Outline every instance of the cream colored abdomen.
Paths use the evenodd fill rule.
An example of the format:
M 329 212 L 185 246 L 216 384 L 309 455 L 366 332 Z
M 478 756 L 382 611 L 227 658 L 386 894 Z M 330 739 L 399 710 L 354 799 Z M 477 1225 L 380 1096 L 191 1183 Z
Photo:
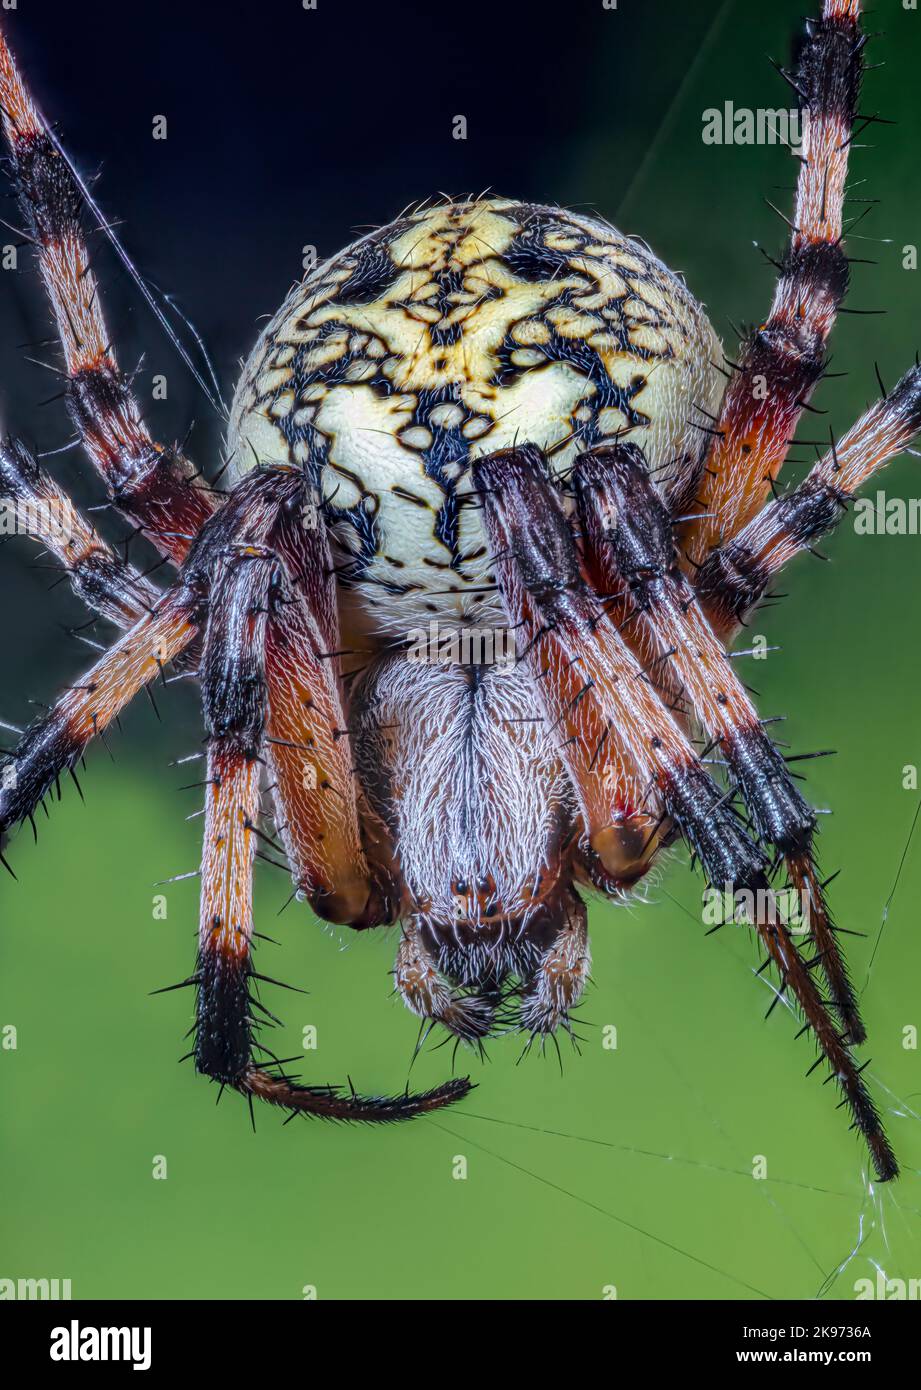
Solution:
M 599 221 L 554 209 L 497 199 L 424 208 L 366 237 L 312 272 L 289 296 L 256 345 L 236 393 L 229 441 L 236 471 L 280 461 L 303 465 L 331 524 L 344 581 L 346 616 L 366 634 L 397 637 L 433 618 L 446 626 L 500 620 L 495 594 L 475 592 L 488 584 L 489 568 L 479 511 L 470 505 L 469 460 L 520 440 L 540 444 L 559 472 L 568 469 L 577 453 L 628 428 L 663 484 L 702 455 L 708 416 L 716 413 L 724 383 L 721 348 L 705 316 L 681 282 L 644 248 Z

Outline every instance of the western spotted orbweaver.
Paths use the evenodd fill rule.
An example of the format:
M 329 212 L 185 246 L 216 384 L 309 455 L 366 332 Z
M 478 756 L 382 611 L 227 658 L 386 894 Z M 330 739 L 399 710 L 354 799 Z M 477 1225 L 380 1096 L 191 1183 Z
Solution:
M 67 516 L 67 535 L 44 534 L 83 600 L 124 634 L 25 736 L 4 770 L 0 828 L 17 827 L 163 665 L 183 662 L 200 677 L 207 735 L 204 836 L 194 1061 L 206 1077 L 296 1113 L 365 1121 L 401 1120 L 461 1099 L 470 1083 L 459 1078 L 426 1093 L 376 1097 L 297 1083 L 255 1037 L 251 875 L 268 796 L 297 891 L 323 919 L 360 929 L 399 924 L 395 985 L 412 1012 L 470 1044 L 511 1025 L 538 1039 L 568 1027 L 587 980 L 589 948 L 583 888 L 621 899 L 670 843 L 683 836 L 710 883 L 755 896 L 749 923 L 836 1080 L 881 1181 L 896 1176 L 897 1164 L 851 1049 L 866 1037 L 815 861 L 816 820 L 727 658 L 726 649 L 780 567 L 836 524 L 858 486 L 909 443 L 921 425 L 921 371 L 915 366 L 788 493 L 770 498 L 799 418 L 824 369 L 826 342 L 849 280 L 841 212 L 865 46 L 857 0 L 828 0 L 808 27 L 789 81 L 806 122 L 790 233 L 769 315 L 731 363 L 690 291 L 643 245 L 595 218 L 494 197 L 424 206 L 371 233 L 308 273 L 262 333 L 237 385 L 228 441 L 233 483 L 227 496 L 209 487 L 178 449 L 155 442 L 111 348 L 80 222 L 85 190 L 0 41 L 0 101 L 15 185 L 62 342 L 71 420 L 116 509 L 178 570 L 162 591 L 115 555 L 17 439 L 0 452 L 0 486 L 7 501 Z M 415 657 L 411 633 L 499 632 L 514 637 L 514 661 Z M 778 865 L 808 903 L 809 933 L 798 942 L 770 904 Z M 728 785 L 715 780 L 693 740 L 700 735 L 728 766 Z

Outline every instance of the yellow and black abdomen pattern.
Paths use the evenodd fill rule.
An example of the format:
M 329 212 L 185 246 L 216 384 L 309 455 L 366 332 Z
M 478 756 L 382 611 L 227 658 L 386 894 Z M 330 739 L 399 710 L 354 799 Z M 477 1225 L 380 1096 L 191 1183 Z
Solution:
M 645 248 L 601 222 L 554 208 L 491 199 L 424 207 L 367 236 L 310 273 L 292 292 L 257 344 L 236 394 L 230 443 L 238 472 L 259 463 L 295 462 L 305 468 L 338 544 L 340 576 L 372 628 L 398 633 L 422 618 L 475 622 L 492 609 L 485 541 L 478 511 L 468 504 L 470 459 L 517 442 L 536 442 L 564 472 L 578 452 L 629 429 L 665 489 L 681 485 L 699 463 L 724 384 L 721 349 L 704 314 L 681 282 Z

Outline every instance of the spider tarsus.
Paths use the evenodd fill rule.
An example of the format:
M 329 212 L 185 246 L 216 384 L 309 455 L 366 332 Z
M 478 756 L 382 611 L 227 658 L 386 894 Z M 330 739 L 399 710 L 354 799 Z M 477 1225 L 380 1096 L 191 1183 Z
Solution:
M 413 1093 L 408 1090 L 397 1096 L 364 1096 L 357 1093 L 348 1078 L 348 1094 L 340 1087 L 328 1085 L 316 1086 L 302 1085 L 287 1078 L 277 1078 L 254 1066 L 233 1085 L 251 1099 L 255 1097 L 295 1113 L 348 1122 L 377 1123 L 395 1123 L 428 1113 L 463 1099 L 475 1087 L 468 1077 L 458 1077 L 428 1091 Z

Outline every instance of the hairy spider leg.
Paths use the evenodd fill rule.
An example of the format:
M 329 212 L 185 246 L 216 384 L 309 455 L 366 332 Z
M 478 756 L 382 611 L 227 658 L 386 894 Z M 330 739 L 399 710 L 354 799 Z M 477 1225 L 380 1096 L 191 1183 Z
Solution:
M 202 858 L 195 1063 L 198 1070 L 225 1083 L 236 1084 L 251 1067 L 251 1028 L 249 992 L 252 921 L 251 879 L 260 809 L 261 752 L 265 703 L 264 648 L 270 584 L 273 580 L 273 553 L 242 542 L 215 556 L 217 571 L 212 581 L 201 669 L 207 752 L 203 854 Z
M 93 611 L 124 630 L 130 628 L 153 610 L 162 592 L 116 554 L 20 440 L 9 438 L 0 443 L 0 503 L 5 503 L 17 534 L 26 534 L 58 559 L 68 576 L 75 594 Z
M 463 1097 L 471 1089 L 467 1078 L 456 1078 L 425 1093 L 365 1097 L 334 1086 L 303 1086 L 284 1072 L 281 1064 L 258 1066 L 253 1059 L 255 1011 L 276 1022 L 254 994 L 254 982 L 262 978 L 253 968 L 251 950 L 253 927 L 252 874 L 260 806 L 259 794 L 266 699 L 266 631 L 279 586 L 275 551 L 241 542 L 218 553 L 202 663 L 202 689 L 208 748 L 199 952 L 195 981 L 198 991 L 194 1054 L 196 1069 L 222 1084 L 293 1112 L 340 1120 L 391 1122 L 429 1112 Z
M 161 598 L 153 612 L 146 614 L 90 668 L 81 681 L 63 694 L 49 712 L 27 730 L 0 777 L 0 834 L 32 816 L 39 804 L 65 771 L 72 772 L 91 740 L 102 734 L 134 696 L 162 673 L 163 666 L 175 659 L 198 633 L 198 595 L 187 583 L 177 583 Z
M 391 899 L 397 895 L 390 876 L 381 866 L 373 877 L 364 852 L 351 745 L 338 672 L 340 642 L 332 563 L 325 528 L 302 529 L 297 514 L 280 527 L 275 544 L 284 565 L 270 615 L 266 637 L 266 674 L 268 709 L 266 758 L 271 771 L 280 838 L 287 852 L 296 891 L 306 896 L 315 911 L 325 919 L 363 929 L 394 920 Z
M 551 719 L 572 718 L 573 710 L 567 675 L 577 663 L 581 668 L 579 704 L 598 703 L 611 720 L 612 737 L 627 744 L 638 767 L 647 768 L 667 814 L 688 840 L 712 886 L 732 885 L 733 892 L 756 904 L 752 923 L 781 977 L 781 993 L 790 987 L 841 1089 L 855 1126 L 863 1132 L 880 1181 L 897 1176 L 898 1168 L 878 1114 L 850 1050 L 810 972 L 773 904 L 765 856 L 747 835 L 726 794 L 713 782 L 609 620 L 599 611 L 580 574 L 574 544 L 559 497 L 550 482 L 541 450 L 532 445 L 496 452 L 474 463 L 474 482 L 483 499 L 486 524 L 503 598 L 511 624 L 520 625 L 532 648 L 539 642 L 541 655 L 534 675 Z M 561 750 L 579 795 L 593 775 L 568 743 Z
M 680 537 L 682 548 L 692 563 L 701 564 L 710 550 L 739 531 L 761 506 L 788 453 L 800 417 L 825 368 L 825 346 L 848 285 L 849 263 L 842 246 L 842 221 L 849 153 L 859 94 L 865 36 L 861 33 L 859 0 L 824 0 L 821 19 L 808 20 L 796 70 L 788 79 L 798 101 L 803 129 L 794 216 L 769 315 L 745 345 L 724 397 L 697 492 L 701 517 L 687 522 Z M 687 498 L 680 499 L 681 510 L 687 510 Z
M 817 540 L 835 529 L 855 493 L 878 469 L 905 450 L 921 429 L 921 367 L 913 366 L 887 395 L 877 401 L 831 449 L 822 457 L 800 485 L 765 506 L 738 535 L 710 554 L 697 575 L 696 590 L 714 630 L 728 643 L 764 594 L 769 581 L 799 552 L 810 549 Z
M 177 448 L 167 448 L 152 440 L 131 387 L 119 369 L 102 314 L 99 291 L 81 225 L 82 195 L 66 160 L 22 80 L 5 39 L 0 32 L 0 110 L 11 157 L 13 178 L 30 239 L 36 248 L 41 278 L 52 307 L 63 351 L 66 379 L 65 394 L 73 423 L 116 508 L 153 542 L 161 554 L 178 563 L 184 558 L 191 541 L 220 502 Z
M 755 708 L 699 606 L 693 587 L 680 569 L 670 515 L 650 476 L 641 448 L 626 442 L 584 453 L 577 460 L 573 475 L 585 543 L 606 590 L 626 589 L 636 609 L 636 628 L 642 629 L 680 679 L 689 702 L 703 729 L 715 740 L 725 756 L 760 835 L 784 855 L 791 884 L 807 907 L 802 919 L 820 960 L 832 1001 L 852 1042 L 862 1042 L 866 1035 L 844 958 L 838 945 L 814 856 L 815 813 L 796 787 L 782 755 L 766 733 Z

